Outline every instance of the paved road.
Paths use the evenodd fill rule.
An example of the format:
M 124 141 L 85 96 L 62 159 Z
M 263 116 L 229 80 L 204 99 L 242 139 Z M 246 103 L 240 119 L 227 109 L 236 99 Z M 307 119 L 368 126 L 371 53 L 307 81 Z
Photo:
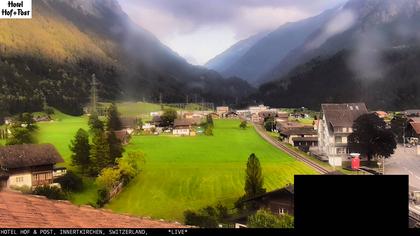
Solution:
M 420 156 L 416 156 L 416 148 L 405 148 L 401 145 L 395 150 L 395 154 L 385 162 L 385 174 L 398 174 L 409 175 L 409 182 L 412 189 L 420 189 Z

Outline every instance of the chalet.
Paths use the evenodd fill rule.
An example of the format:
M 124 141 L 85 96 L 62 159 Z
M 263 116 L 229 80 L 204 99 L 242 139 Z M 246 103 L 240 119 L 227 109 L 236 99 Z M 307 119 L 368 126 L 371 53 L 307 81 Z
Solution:
M 420 138 L 420 117 L 412 117 L 408 119 L 407 134 L 406 136 L 409 137 L 416 138 Z
M 268 106 L 260 105 L 258 106 L 253 106 L 249 107 L 249 110 L 252 115 L 255 114 L 257 114 L 263 111 L 266 111 L 270 108 Z
M 166 222 L 161 220 L 153 220 L 140 217 L 130 216 L 94 208 L 90 206 L 78 206 L 66 201 L 50 200 L 43 196 L 37 196 L 8 191 L 2 191 L 0 194 L 0 229 L 5 228 L 182 228 L 188 227 L 177 223 Z
M 307 126 L 303 127 L 291 128 L 281 131 L 280 133 L 280 137 L 282 137 L 284 141 L 296 147 L 313 147 L 318 145 L 318 138 L 317 131 L 314 130 L 312 126 Z
M 176 119 L 174 122 L 173 135 L 182 136 L 190 136 L 192 124 L 192 121 L 188 119 Z
M 212 118 L 213 119 L 219 119 L 220 117 L 221 116 L 217 113 L 214 112 L 209 114 Z
M 251 112 L 248 110 L 236 110 L 236 112 L 238 115 L 240 117 L 244 119 L 249 119 L 251 116 Z
M 216 113 L 220 116 L 224 116 L 222 115 L 230 111 L 229 107 L 225 106 L 218 106 L 220 107 L 216 107 Z
M 278 122 L 287 122 L 289 119 L 289 113 L 285 112 L 278 112 L 276 116 L 276 117 L 275 121 Z
M 153 116 L 151 121 L 150 124 L 155 126 L 157 127 L 161 127 L 162 125 L 162 121 L 161 116 Z
M 121 141 L 121 144 L 125 145 L 129 144 L 129 143 L 131 139 L 131 134 L 125 129 L 117 131 L 113 131 L 117 139 Z
M 297 122 L 289 121 L 285 122 L 277 122 L 276 124 L 276 128 L 279 133 L 280 133 L 289 129 L 299 128 L 303 128 L 305 126 L 302 124 Z
M 120 119 L 122 124 L 122 128 L 125 129 L 130 135 L 135 130 L 141 128 L 138 125 L 138 119 L 135 117 L 121 117 Z
M 53 145 L 49 144 L 24 144 L 22 145 L 16 145 L 0 148 L 0 174 L 1 186 L 8 188 L 13 187 L 20 187 L 25 186 L 34 187 L 44 185 L 53 184 L 54 175 L 54 166 L 58 163 L 63 163 L 64 161 Z
M 418 109 L 414 109 L 410 110 L 407 110 L 403 112 L 404 115 L 408 117 L 420 117 L 420 110 Z
M 269 118 L 273 118 L 273 119 L 277 116 L 277 112 L 276 111 L 272 111 L 268 110 L 266 111 L 262 111 L 257 114 L 264 120 L 265 120 Z
M 265 209 L 269 210 L 274 214 L 281 215 L 285 214 L 294 215 L 294 185 L 290 185 L 283 188 L 272 191 L 243 201 L 243 203 L 249 202 L 254 203 L 257 209 Z
M 224 114 L 224 116 L 225 118 L 230 119 L 235 119 L 239 118 L 238 114 L 235 112 L 231 111 Z
M 346 104 L 322 104 L 322 118 L 319 122 L 318 133 L 318 142 L 319 152 L 327 157 L 331 166 L 341 166 L 342 164 L 343 158 L 347 158 L 350 152 L 348 147 L 347 138 L 353 131 L 352 127 L 355 120 L 362 115 L 368 113 L 365 103 L 350 103 Z

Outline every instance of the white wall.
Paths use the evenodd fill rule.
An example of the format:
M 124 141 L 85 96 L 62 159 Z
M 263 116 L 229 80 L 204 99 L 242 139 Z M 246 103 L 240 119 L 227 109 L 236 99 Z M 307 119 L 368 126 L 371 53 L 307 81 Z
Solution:
M 22 173 L 11 175 L 9 177 L 7 185 L 9 187 L 14 186 L 21 187 L 26 185 L 27 186 L 32 187 L 32 174 L 29 172 L 25 172 L 27 173 Z

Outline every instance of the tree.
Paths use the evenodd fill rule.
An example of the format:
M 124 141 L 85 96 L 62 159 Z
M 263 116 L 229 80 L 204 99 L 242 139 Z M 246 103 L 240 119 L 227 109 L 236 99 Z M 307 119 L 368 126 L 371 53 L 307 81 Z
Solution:
M 402 143 L 405 130 L 408 123 L 408 120 L 404 115 L 400 114 L 396 114 L 391 121 L 391 130 L 396 137 L 398 141 L 398 142 Z
M 397 144 L 395 138 L 394 134 L 390 131 L 386 129 L 386 123 L 375 114 L 373 113 L 371 114 L 365 114 L 356 119 L 353 126 L 353 133 L 348 137 L 349 147 L 352 152 L 357 152 L 363 155 L 367 156 L 368 160 L 372 160 L 372 158 L 377 157 L 389 158 L 393 154 Z
M 101 121 L 96 113 L 93 113 L 89 118 L 88 124 L 90 129 L 91 134 L 100 133 L 104 131 L 104 125 L 102 121 Z
M 214 124 L 213 119 L 211 115 L 207 115 L 206 122 L 207 126 L 211 127 L 212 129 L 214 126 Z
M 174 121 L 177 117 L 177 113 L 176 110 L 172 109 L 166 109 L 162 115 L 161 118 L 163 126 L 168 126 L 172 125 Z
M 247 226 L 251 228 L 294 228 L 294 220 L 292 216 L 286 214 L 282 216 L 277 216 L 266 210 L 262 209 L 257 211 L 254 215 L 251 215 L 248 219 Z
M 12 137 L 9 139 L 7 141 L 6 145 L 10 145 L 27 144 L 32 144 L 37 142 L 37 141 L 32 132 L 26 128 L 20 127 L 12 127 L 11 130 Z
M 204 135 L 205 134 L 207 136 L 213 136 L 213 130 L 212 132 L 213 128 L 211 126 L 207 126 L 205 129 Z
M 124 182 L 126 184 L 140 172 L 140 167 L 139 169 L 138 163 L 145 163 L 144 154 L 142 153 L 136 152 L 129 152 L 128 154 L 123 157 L 117 160 L 118 164 L 118 167 L 120 172 L 121 178 Z
M 247 127 L 247 121 L 242 121 L 239 126 L 241 129 L 246 129 Z
M 30 113 L 22 113 L 17 116 L 14 123 L 14 127 L 22 127 L 27 128 L 30 132 L 34 131 L 38 128 L 32 114 Z
M 106 126 L 108 131 L 114 131 L 121 130 L 122 128 L 122 123 L 120 119 L 118 110 L 115 104 L 111 104 L 111 105 L 108 110 L 107 118 L 107 122 Z
M 143 120 L 141 119 L 143 118 L 138 118 L 137 123 L 137 125 L 139 128 L 141 130 L 144 124 Z
M 90 152 L 91 146 L 89 143 L 89 134 L 83 129 L 79 129 L 76 134 L 74 140 L 72 140 L 70 145 L 69 147 L 72 152 L 71 158 L 72 160 L 72 165 L 80 167 L 82 173 L 86 173 L 85 172 L 88 168 L 91 162 L 90 161 Z
M 271 117 L 267 119 L 264 123 L 264 128 L 268 131 L 272 131 L 275 124 L 274 120 L 275 119 Z
M 228 211 L 227 207 L 224 206 L 219 203 L 216 207 L 208 206 L 203 208 L 196 212 L 194 211 L 188 210 L 184 212 L 184 214 L 185 224 L 189 225 L 198 226 L 204 228 L 217 228 L 219 223 L 224 221 L 225 219 L 229 217 Z
M 106 189 L 110 192 L 113 188 L 117 186 L 121 178 L 120 172 L 118 168 L 104 168 L 96 179 L 96 184 L 102 189 Z
M 102 133 L 97 133 L 93 138 L 93 146 L 92 144 L 90 155 L 91 153 L 91 174 L 96 175 L 104 168 L 108 165 L 109 165 L 111 158 L 110 153 L 110 149 L 106 136 L 103 131 Z
M 246 171 L 245 184 L 245 196 L 246 198 L 250 198 L 266 192 L 266 189 L 263 188 L 263 184 L 264 180 L 262 172 L 262 169 L 259 160 L 253 152 L 248 159 Z
M 60 184 L 61 188 L 63 191 L 68 193 L 74 191 L 72 192 L 77 192 L 82 190 L 83 188 L 83 183 L 82 179 L 71 171 L 67 171 L 67 172 L 65 175 L 58 178 L 57 181 Z
M 117 159 L 122 157 L 123 155 L 124 149 L 122 144 L 120 140 L 118 139 L 113 131 L 108 131 L 107 134 L 107 140 L 109 147 L 110 154 L 109 152 L 110 158 L 107 164 L 108 165 L 114 165 Z

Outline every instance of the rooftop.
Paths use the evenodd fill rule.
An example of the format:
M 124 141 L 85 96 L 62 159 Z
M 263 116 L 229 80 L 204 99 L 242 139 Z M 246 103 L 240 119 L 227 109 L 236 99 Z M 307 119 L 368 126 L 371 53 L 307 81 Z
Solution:
M 0 228 L 82 228 L 178 228 L 185 227 L 180 224 L 147 219 L 114 213 L 106 210 L 101 210 L 88 206 L 76 206 L 67 201 L 50 200 L 42 196 L 26 195 L 14 192 L 0 192 Z
M 0 165 L 5 168 L 10 169 L 27 167 L 48 165 L 65 162 L 64 161 L 61 156 L 56 149 L 52 144 L 25 144 L 21 145 L 16 145 L 8 146 L 0 148 Z
M 322 104 L 322 111 L 326 118 L 327 123 L 331 123 L 332 127 L 352 127 L 354 121 L 360 116 L 369 112 L 368 111 L 364 103 L 345 103 L 343 104 Z

